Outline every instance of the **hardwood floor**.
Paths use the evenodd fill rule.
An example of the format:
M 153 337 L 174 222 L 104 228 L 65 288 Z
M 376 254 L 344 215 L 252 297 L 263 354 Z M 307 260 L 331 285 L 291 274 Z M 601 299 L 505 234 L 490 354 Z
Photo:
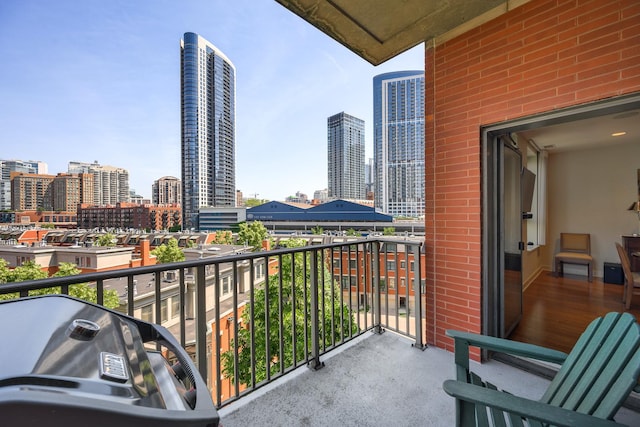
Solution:
M 619 285 L 603 283 L 602 278 L 594 278 L 590 284 L 584 276 L 576 276 L 554 277 L 554 273 L 544 271 L 538 277 L 525 291 L 523 295 L 523 317 L 520 323 L 509 338 L 515 340 L 536 344 L 566 352 L 570 351 L 579 336 L 593 319 L 612 311 L 621 312 L 625 311 L 622 301 L 623 286 Z M 636 296 L 631 305 L 630 313 L 640 320 L 640 297 Z

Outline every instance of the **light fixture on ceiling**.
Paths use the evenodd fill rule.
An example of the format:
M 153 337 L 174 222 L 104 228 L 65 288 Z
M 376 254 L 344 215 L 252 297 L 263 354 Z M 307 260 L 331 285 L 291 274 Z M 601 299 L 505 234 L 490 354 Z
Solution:
M 611 134 L 612 137 L 616 137 L 626 135 L 626 132 L 624 131 L 619 131 L 621 132 L 616 132 Z

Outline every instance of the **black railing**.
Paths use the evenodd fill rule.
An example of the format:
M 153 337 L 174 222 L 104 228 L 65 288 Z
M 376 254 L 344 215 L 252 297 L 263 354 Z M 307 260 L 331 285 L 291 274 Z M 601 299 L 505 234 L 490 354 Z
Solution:
M 116 310 L 166 326 L 192 355 L 203 377 L 207 379 L 215 404 L 221 407 L 303 365 L 317 370 L 323 366 L 321 355 L 368 331 L 381 332 L 386 329 L 412 338 L 414 347 L 425 348 L 424 329 L 425 306 L 424 281 L 424 257 L 421 240 L 390 240 L 379 238 L 265 251 L 217 257 L 207 257 L 206 247 L 200 252 L 200 259 L 175 263 L 85 274 L 0 285 L 0 293 L 26 297 L 31 291 L 60 286 L 60 292 L 68 295 L 71 285 L 86 283 L 95 290 L 96 303 L 105 304 L 105 292 L 117 292 L 121 304 Z

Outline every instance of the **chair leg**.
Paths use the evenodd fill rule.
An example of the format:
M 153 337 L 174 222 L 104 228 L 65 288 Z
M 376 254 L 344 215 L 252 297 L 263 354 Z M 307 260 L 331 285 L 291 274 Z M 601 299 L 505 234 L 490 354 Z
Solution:
M 556 260 L 555 265 L 555 269 L 556 277 L 559 277 L 563 275 L 562 272 L 562 262 L 558 260 Z
M 626 283 L 626 289 L 625 308 L 627 310 L 631 309 L 630 308 L 633 292 L 633 283 Z

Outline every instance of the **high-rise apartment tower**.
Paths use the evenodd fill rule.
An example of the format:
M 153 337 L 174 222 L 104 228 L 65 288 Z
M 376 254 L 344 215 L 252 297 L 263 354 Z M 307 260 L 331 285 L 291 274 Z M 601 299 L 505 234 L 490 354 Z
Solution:
M 89 174 L 93 175 L 93 203 L 100 205 L 114 205 L 120 202 L 129 202 L 130 198 L 129 179 L 129 175 L 127 170 L 122 168 L 105 165 L 100 165 L 97 161 L 90 163 L 71 161 L 68 164 L 68 173 L 73 174 Z M 85 201 L 89 200 L 85 197 Z
M 0 210 L 11 210 L 11 187 L 10 176 L 11 172 L 19 172 L 31 174 L 48 174 L 48 167 L 46 163 L 38 161 L 7 160 L 0 160 Z
M 198 228 L 198 212 L 201 207 L 236 207 L 235 172 L 235 68 L 231 61 L 212 44 L 197 34 L 188 32 L 181 41 L 181 144 L 183 229 Z
M 178 178 L 171 176 L 165 176 L 155 181 L 152 186 L 152 202 L 155 204 L 181 204 L 181 182 Z
M 400 71 L 382 74 L 374 77 L 373 82 L 374 110 L 374 152 L 375 174 L 375 207 L 395 217 L 419 217 L 424 215 L 425 204 L 424 151 L 424 71 Z
M 355 199 L 360 200 L 365 199 L 365 175 L 364 171 L 365 151 L 364 122 L 363 120 L 342 112 L 328 118 L 328 198 Z

